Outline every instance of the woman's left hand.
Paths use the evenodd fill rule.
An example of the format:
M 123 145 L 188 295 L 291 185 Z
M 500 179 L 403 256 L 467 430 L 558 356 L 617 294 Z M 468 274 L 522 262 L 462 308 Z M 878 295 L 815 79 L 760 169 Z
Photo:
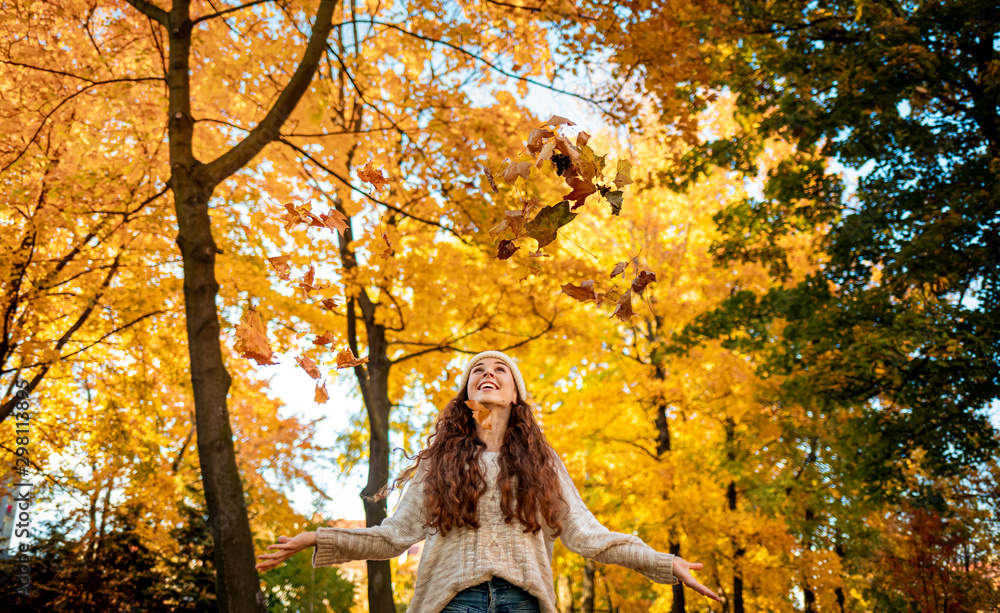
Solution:
M 683 584 L 701 594 L 720 602 L 724 601 L 714 592 L 700 583 L 691 575 L 690 570 L 701 570 L 704 564 L 698 563 L 690 563 L 678 556 L 674 556 L 673 560 L 672 569 L 674 576 Z

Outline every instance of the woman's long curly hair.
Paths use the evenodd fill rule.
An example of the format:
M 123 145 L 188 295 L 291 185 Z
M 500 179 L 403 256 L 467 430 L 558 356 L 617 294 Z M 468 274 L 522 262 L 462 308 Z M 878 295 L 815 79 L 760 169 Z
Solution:
M 423 484 L 424 501 L 428 527 L 440 530 L 443 535 L 453 528 L 468 526 L 478 529 L 477 502 L 488 487 L 478 461 L 487 446 L 477 436 L 472 411 L 465 404 L 468 399 L 467 389 L 462 389 L 440 413 L 426 448 L 417 454 L 415 463 L 405 470 L 395 482 L 394 487 L 412 477 L 423 462 L 428 464 Z M 501 496 L 500 509 L 509 524 L 516 518 L 524 525 L 524 532 L 537 533 L 541 528 L 539 516 L 554 530 L 554 536 L 561 534 L 562 525 L 557 516 L 567 504 L 561 493 L 555 461 L 555 453 L 535 420 L 530 407 L 519 395 L 512 407 L 499 457 L 498 485 Z

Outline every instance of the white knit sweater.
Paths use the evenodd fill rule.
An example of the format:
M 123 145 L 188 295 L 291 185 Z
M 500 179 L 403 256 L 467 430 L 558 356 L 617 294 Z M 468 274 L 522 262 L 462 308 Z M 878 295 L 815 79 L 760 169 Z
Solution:
M 554 541 L 551 528 L 541 521 L 542 530 L 534 534 L 523 532 L 523 525 L 517 520 L 506 523 L 500 510 L 500 496 L 496 481 L 499 470 L 497 452 L 484 452 L 482 459 L 488 490 L 479 500 L 477 508 L 480 528 L 454 528 L 442 537 L 438 530 L 426 530 L 421 484 L 425 463 L 407 486 L 394 514 L 375 527 L 356 529 L 321 527 L 317 529 L 317 543 L 312 560 L 314 567 L 335 565 L 354 560 L 382 560 L 399 556 L 417 542 L 426 539 L 418 569 L 414 595 L 406 613 L 438 613 L 458 592 L 496 576 L 520 587 L 538 598 L 543 613 L 556 613 L 553 579 L 551 567 Z M 612 532 L 599 523 L 583 502 L 561 459 L 557 466 L 563 498 L 569 503 L 569 510 L 561 517 L 563 531 L 559 538 L 569 550 L 599 562 L 632 568 L 656 583 L 676 584 L 672 569 L 673 554 L 657 552 L 634 535 Z

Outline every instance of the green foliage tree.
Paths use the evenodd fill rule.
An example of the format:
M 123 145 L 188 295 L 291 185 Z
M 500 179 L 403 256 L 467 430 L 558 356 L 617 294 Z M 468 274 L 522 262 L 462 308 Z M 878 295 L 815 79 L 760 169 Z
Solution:
M 994 3 L 972 0 L 926 3 L 860 2 L 745 2 L 734 6 L 731 37 L 714 40 L 718 61 L 725 64 L 710 84 L 737 92 L 737 113 L 744 130 L 732 138 L 709 142 L 687 158 L 695 176 L 710 164 L 721 165 L 761 182 L 761 193 L 725 209 L 715 217 L 723 236 L 713 247 L 720 264 L 755 261 L 766 264 L 777 281 L 789 275 L 787 241 L 811 232 L 821 236 L 814 272 L 793 287 L 778 285 L 763 293 L 735 285 L 728 300 L 678 336 L 684 346 L 708 335 L 758 355 L 763 373 L 787 375 L 784 392 L 825 416 L 847 412 L 851 424 L 840 429 L 843 449 L 872 496 L 898 496 L 906 488 L 905 461 L 917 452 L 922 466 L 935 476 L 961 474 L 995 454 L 998 442 L 986 410 L 1000 392 L 997 304 L 1000 299 L 1000 181 L 998 46 L 1000 20 Z M 774 137 L 793 143 L 797 151 L 769 172 L 759 177 L 754 156 Z M 830 171 L 832 160 L 857 173 L 857 188 L 851 193 L 845 178 Z

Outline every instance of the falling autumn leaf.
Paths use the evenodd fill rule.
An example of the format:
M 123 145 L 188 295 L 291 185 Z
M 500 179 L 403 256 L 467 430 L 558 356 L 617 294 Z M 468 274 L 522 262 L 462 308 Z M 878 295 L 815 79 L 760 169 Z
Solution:
M 616 308 L 611 317 L 618 317 L 623 322 L 627 322 L 632 317 L 633 313 L 631 302 L 631 290 L 627 290 L 616 302 Z
M 579 287 L 568 283 L 561 286 L 562 292 L 574 299 L 583 302 L 596 299 L 593 280 L 585 280 Z
M 494 193 L 498 193 L 498 188 L 492 173 L 489 168 L 485 166 L 481 166 L 481 167 L 488 182 Z
M 324 404 L 329 400 L 329 396 L 326 387 L 326 383 L 325 381 L 321 383 L 317 382 L 316 386 L 315 391 L 314 401 L 319 404 Z
M 618 275 L 623 273 L 628 266 L 628 262 L 620 262 L 615 265 L 613 270 L 610 275 L 610 278 L 613 278 Z
M 248 359 L 252 359 L 259 365 L 277 364 L 273 359 L 273 353 L 268 344 L 265 325 L 257 312 L 251 308 L 244 313 L 235 330 L 236 338 L 234 349 L 241 356 Z
M 320 218 L 322 219 L 324 225 L 330 229 L 336 231 L 343 237 L 348 227 L 349 229 L 348 219 L 345 215 L 335 209 L 331 209 L 328 213 L 321 214 Z
M 339 352 L 336 358 L 336 369 L 351 368 L 368 362 L 368 358 L 356 358 L 350 348 L 346 348 Z
M 564 200 L 555 205 L 543 208 L 534 219 L 525 225 L 528 235 L 538 241 L 538 250 L 555 240 L 559 228 L 571 222 L 577 215 L 570 212 L 569 203 Z
M 333 310 L 338 306 L 334 298 L 328 298 L 321 301 L 322 306 L 329 310 Z
M 501 260 L 509 259 L 519 247 L 513 243 L 513 241 L 504 239 L 499 243 L 498 248 L 497 258 Z
M 308 299 L 310 292 L 330 287 L 326 285 L 314 285 L 314 275 L 315 273 L 314 266 L 311 265 L 303 280 L 298 283 L 298 286 L 301 291 L 303 296 L 303 300 Z
M 550 141 L 544 145 L 537 157 L 535 165 L 536 168 L 541 168 L 544 162 L 551 159 L 555 150 L 556 145 L 555 141 Z
M 549 254 L 544 253 L 540 250 L 533 252 L 529 251 L 529 257 L 553 257 Z
M 584 131 L 582 131 L 577 135 L 576 144 L 579 147 L 586 145 L 591 137 L 591 135 Z
M 566 118 L 557 115 L 553 115 L 542 125 L 552 126 L 567 125 L 571 126 L 576 124 L 574 122 Z
M 619 215 L 623 204 L 623 191 L 609 191 L 604 195 L 610 204 L 613 215 Z
M 283 222 L 285 231 L 288 231 L 297 224 L 302 223 L 311 224 L 314 217 L 305 207 L 295 207 L 293 204 L 287 203 L 284 206 L 286 213 L 280 218 Z
M 546 139 L 552 138 L 555 134 L 549 130 L 541 129 L 533 129 L 529 134 L 528 140 L 526 146 L 527 151 L 533 156 L 537 156 L 542 149 Z
M 386 232 L 382 232 L 382 238 L 388 247 L 379 254 L 380 259 L 386 259 L 391 256 L 392 250 L 392 244 Z
M 382 174 L 382 170 L 373 168 L 370 160 L 364 167 L 358 171 L 358 177 L 363 181 L 371 183 L 377 191 L 389 182 Z
M 315 379 L 320 379 L 321 374 L 315 362 L 307 356 L 301 356 L 295 358 L 296 363 L 309 374 L 309 376 Z
M 492 430 L 492 413 L 491 409 L 487 408 L 477 401 L 469 399 L 465 402 L 466 406 L 472 410 L 473 416 L 476 421 L 484 431 Z
M 654 272 L 644 270 L 639 272 L 637 276 L 633 281 L 631 285 L 631 290 L 640 295 L 641 295 L 648 284 L 656 280 L 656 276 Z
M 335 335 L 330 332 L 325 332 L 312 341 L 316 345 L 327 345 L 332 343 L 335 339 Z
M 567 185 L 571 187 L 572 191 L 563 197 L 564 201 L 572 200 L 577 203 L 569 210 L 573 210 L 583 205 L 587 197 L 597 192 L 597 187 L 591 181 L 577 177 L 570 177 L 566 179 Z
M 513 162 L 500 174 L 500 178 L 504 180 L 508 183 L 513 183 L 518 177 L 522 177 L 526 181 L 529 179 L 530 169 L 533 163 L 529 162 Z
M 275 270 L 279 277 L 284 280 L 289 280 L 290 268 L 288 263 L 291 258 L 290 254 L 273 257 L 268 259 L 268 261 Z
M 625 186 L 633 183 L 633 182 L 630 176 L 630 171 L 632 167 L 631 163 L 627 160 L 618 160 L 616 170 L 614 181 L 615 186 L 620 189 Z

